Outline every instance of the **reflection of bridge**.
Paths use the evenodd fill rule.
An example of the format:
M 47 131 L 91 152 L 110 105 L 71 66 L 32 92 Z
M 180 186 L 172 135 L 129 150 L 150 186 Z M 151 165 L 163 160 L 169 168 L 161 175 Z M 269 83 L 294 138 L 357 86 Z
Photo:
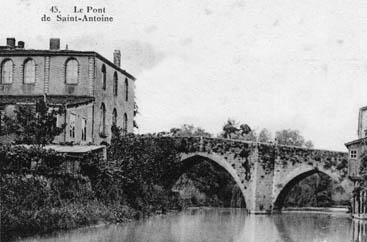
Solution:
M 196 159 L 205 159 L 217 163 L 229 172 L 240 188 L 245 199 L 247 208 L 251 213 L 269 213 L 282 207 L 286 196 L 294 185 L 306 177 L 318 172 L 326 174 L 339 186 L 339 195 L 344 196 L 344 200 L 348 200 L 352 189 L 352 184 L 347 178 L 347 153 L 323 150 L 308 149 L 296 147 L 277 145 L 266 143 L 249 142 L 238 140 L 221 139 L 198 137 L 175 137 L 176 141 L 180 144 L 181 161 L 187 164 L 193 164 Z
M 367 222 L 363 220 L 354 220 L 352 221 L 353 227 L 352 232 L 353 236 L 352 241 L 355 242 L 367 242 Z

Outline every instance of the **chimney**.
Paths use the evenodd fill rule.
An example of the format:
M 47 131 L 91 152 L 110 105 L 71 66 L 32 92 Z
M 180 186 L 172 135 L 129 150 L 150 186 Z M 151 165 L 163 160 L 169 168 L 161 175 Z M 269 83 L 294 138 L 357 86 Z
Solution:
M 24 49 L 25 45 L 24 41 L 18 41 L 18 46 L 17 47 L 21 49 Z
M 6 43 L 8 47 L 13 49 L 14 48 L 15 48 L 16 41 L 15 38 L 7 38 L 6 41 Z
M 121 54 L 120 50 L 114 50 L 113 57 L 113 62 L 116 66 L 120 67 L 121 65 Z
M 50 50 L 59 50 L 60 48 L 60 39 L 58 38 L 51 38 L 50 41 Z

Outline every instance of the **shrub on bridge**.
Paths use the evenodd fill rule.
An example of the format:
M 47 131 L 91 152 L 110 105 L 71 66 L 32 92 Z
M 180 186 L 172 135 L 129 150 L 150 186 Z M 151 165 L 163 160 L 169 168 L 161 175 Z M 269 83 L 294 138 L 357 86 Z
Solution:
M 104 180 L 106 186 L 115 190 L 115 194 L 121 193 L 116 186 L 123 190 L 128 203 L 134 207 L 143 210 L 166 209 L 170 204 L 168 203 L 176 201 L 170 205 L 174 207 L 179 206 L 177 202 L 177 196 L 171 192 L 171 187 L 180 174 L 181 163 L 179 161 L 179 153 L 187 148 L 179 139 L 175 139 L 158 135 L 131 135 L 123 136 L 116 135 L 108 149 L 109 165 L 108 169 L 110 174 L 108 178 Z
M 122 137 L 119 139 L 114 139 L 108 149 L 108 156 L 111 161 L 119 165 L 123 174 L 132 181 L 140 183 L 143 182 L 148 184 L 171 185 L 171 182 L 178 173 L 177 169 L 180 165 L 179 160 L 179 154 L 181 150 L 181 142 L 170 137 L 161 137 L 154 135 L 131 135 Z

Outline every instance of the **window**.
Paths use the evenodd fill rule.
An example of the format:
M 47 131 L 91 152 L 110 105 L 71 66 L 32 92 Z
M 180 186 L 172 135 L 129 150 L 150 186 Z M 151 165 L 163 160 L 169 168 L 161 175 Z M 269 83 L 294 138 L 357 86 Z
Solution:
M 124 113 L 123 128 L 123 133 L 126 134 L 127 134 L 127 131 L 128 127 L 127 129 L 128 122 L 128 118 L 126 113 Z
M 115 72 L 113 78 L 113 90 L 114 96 L 117 96 L 118 94 L 118 77 L 117 72 Z
M 31 84 L 35 83 L 36 75 L 36 65 L 34 60 L 33 59 L 29 59 L 25 61 L 24 66 L 23 72 L 24 74 L 23 80 L 24 84 Z
M 70 138 L 75 138 L 75 127 L 76 115 L 74 114 L 70 114 L 69 119 L 69 132 Z
M 3 62 L 1 66 L 1 84 L 11 84 L 13 81 L 13 61 L 8 59 Z
M 106 134 L 106 110 L 104 102 L 103 104 L 102 102 L 100 110 L 101 114 L 100 127 L 100 134 L 103 136 L 107 135 Z
M 106 90 L 106 68 L 104 64 L 103 63 L 101 71 L 102 73 L 102 89 L 105 90 Z
M 69 59 L 66 63 L 66 83 L 69 84 L 76 84 L 78 83 L 79 65 L 78 61 L 75 59 Z
M 115 109 L 113 110 L 112 119 L 112 124 L 116 126 L 117 124 L 117 110 Z
M 87 120 L 84 118 L 82 118 L 81 128 L 82 134 L 82 138 L 81 136 L 82 141 L 86 141 L 87 127 Z
M 353 150 L 355 149 L 351 150 L 350 151 L 350 158 L 352 159 L 356 159 L 357 157 L 357 150 Z
M 128 85 L 128 80 L 126 77 L 125 82 L 125 100 L 128 101 L 128 93 L 129 95 L 128 88 L 129 88 Z

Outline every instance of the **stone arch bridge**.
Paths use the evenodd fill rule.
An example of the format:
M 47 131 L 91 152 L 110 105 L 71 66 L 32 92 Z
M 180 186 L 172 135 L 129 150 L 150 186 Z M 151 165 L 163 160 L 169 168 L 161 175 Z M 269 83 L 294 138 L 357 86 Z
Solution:
M 267 143 L 251 142 L 239 140 L 199 137 L 174 137 L 180 145 L 180 162 L 188 162 L 199 159 L 205 159 L 217 163 L 227 171 L 233 178 L 240 188 L 245 199 L 247 210 L 252 213 L 270 213 L 278 210 L 282 208 L 284 200 L 294 185 L 303 179 L 313 174 L 320 172 L 328 175 L 338 187 L 338 197 L 345 201 L 349 201 L 353 187 L 352 183 L 347 176 L 347 153 L 334 151 L 311 149 Z

